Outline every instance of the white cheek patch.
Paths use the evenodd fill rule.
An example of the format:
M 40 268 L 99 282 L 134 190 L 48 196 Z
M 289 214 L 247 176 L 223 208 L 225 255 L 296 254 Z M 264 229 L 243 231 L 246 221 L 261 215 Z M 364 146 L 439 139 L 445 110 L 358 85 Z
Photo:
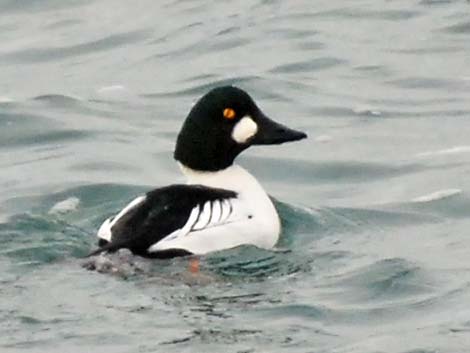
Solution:
M 250 138 L 255 135 L 258 130 L 258 126 L 253 120 L 250 116 L 245 116 L 239 121 L 237 123 L 234 127 L 232 133 L 232 138 L 238 143 L 245 143 Z

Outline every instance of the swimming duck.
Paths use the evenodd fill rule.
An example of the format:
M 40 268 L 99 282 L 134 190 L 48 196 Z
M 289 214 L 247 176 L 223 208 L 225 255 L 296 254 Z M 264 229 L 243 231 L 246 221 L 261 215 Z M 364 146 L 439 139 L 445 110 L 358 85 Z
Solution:
M 202 97 L 191 109 L 178 135 L 174 156 L 187 180 L 187 184 L 175 184 L 155 189 L 133 200 L 116 215 L 105 220 L 98 232 L 99 248 L 89 255 L 94 255 L 107 251 L 112 252 L 125 247 L 137 255 L 155 258 L 165 258 L 195 254 L 199 255 L 247 244 L 263 248 L 272 248 L 278 240 L 281 230 L 280 220 L 272 201 L 257 180 L 245 169 L 233 162 L 242 151 L 254 145 L 270 145 L 300 140 L 307 137 L 306 133 L 291 129 L 268 118 L 245 91 L 232 85 L 213 89 Z

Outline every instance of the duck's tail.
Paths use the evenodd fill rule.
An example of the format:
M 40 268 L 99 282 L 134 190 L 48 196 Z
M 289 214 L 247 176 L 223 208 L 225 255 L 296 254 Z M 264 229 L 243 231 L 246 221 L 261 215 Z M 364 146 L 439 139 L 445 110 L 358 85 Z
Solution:
M 109 242 L 101 246 L 97 249 L 89 253 L 89 254 L 85 256 L 86 258 L 98 255 L 104 252 L 114 252 L 120 249 L 125 247 L 126 240 L 122 242 L 118 242 L 112 243 L 114 242 Z

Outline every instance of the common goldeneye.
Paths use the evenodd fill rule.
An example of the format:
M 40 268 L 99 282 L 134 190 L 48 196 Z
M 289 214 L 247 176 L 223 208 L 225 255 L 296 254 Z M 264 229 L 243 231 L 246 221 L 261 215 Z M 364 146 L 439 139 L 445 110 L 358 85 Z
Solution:
M 187 179 L 187 184 L 177 184 L 156 189 L 136 198 L 115 216 L 106 220 L 98 230 L 99 249 L 89 255 L 126 248 L 138 255 L 155 258 L 166 258 L 194 254 L 202 254 L 248 244 L 264 248 L 272 248 L 278 240 L 280 232 L 280 221 L 272 201 L 258 182 L 249 172 L 234 163 L 234 159 L 243 151 L 253 145 L 279 144 L 306 138 L 307 134 L 289 128 L 271 120 L 262 112 L 246 92 L 233 86 L 226 86 L 213 89 L 202 97 L 190 111 L 178 135 L 174 155 Z

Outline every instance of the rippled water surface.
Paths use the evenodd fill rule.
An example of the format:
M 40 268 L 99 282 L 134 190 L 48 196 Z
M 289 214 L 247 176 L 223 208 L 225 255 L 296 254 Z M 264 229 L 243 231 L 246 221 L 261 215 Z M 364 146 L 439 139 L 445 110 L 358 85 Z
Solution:
M 239 1 L 173 0 L 164 1 L 0 0 L 0 240 L 0 352 L 253 352 L 422 353 L 470 351 L 470 2 L 462 0 L 365 1 Z M 244 247 L 202 257 L 199 274 L 188 272 L 188 258 L 153 262 L 132 257 L 123 252 L 106 259 L 114 270 L 101 273 L 82 268 L 83 256 L 96 245 L 94 235 L 100 223 L 132 198 L 153 187 L 183 181 L 172 158 L 175 136 L 193 102 L 210 88 L 223 84 L 236 84 L 251 93 L 268 116 L 309 133 L 310 139 L 277 147 L 254 147 L 238 160 L 255 175 L 274 198 L 285 228 L 276 252 Z

